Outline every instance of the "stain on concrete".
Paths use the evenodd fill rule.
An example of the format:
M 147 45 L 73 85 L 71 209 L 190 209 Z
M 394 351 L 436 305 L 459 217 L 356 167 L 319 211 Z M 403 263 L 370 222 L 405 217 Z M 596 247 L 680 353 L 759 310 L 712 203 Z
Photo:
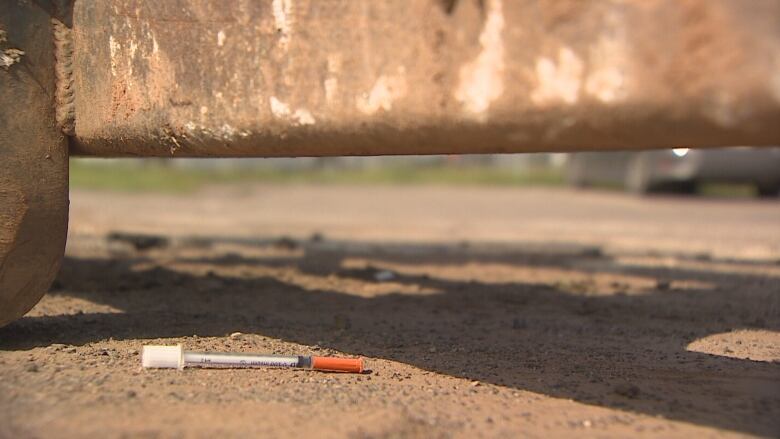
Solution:
M 293 7 L 292 0 L 273 0 L 272 7 L 273 15 L 276 29 L 279 34 L 279 46 L 286 50 L 292 31 L 292 11 Z
M 293 111 L 290 106 L 290 105 L 280 100 L 274 96 L 270 96 L 269 101 L 272 114 L 278 118 L 287 119 L 291 120 L 296 125 L 312 125 L 316 123 L 316 121 L 310 111 L 304 108 L 299 108 Z
M 582 80 L 584 66 L 582 61 L 569 47 L 563 47 L 558 50 L 557 59 L 552 59 L 548 57 L 541 57 L 537 60 L 535 69 L 537 85 L 532 91 L 530 97 L 535 104 L 542 106 L 560 103 L 572 105 L 578 101 Z
M 620 41 L 601 37 L 591 49 L 591 55 L 588 61 L 592 69 L 585 81 L 584 89 L 587 94 L 604 103 L 608 103 L 623 99 L 628 96 L 627 85 L 627 76 L 625 70 L 621 68 L 627 58 L 624 44 Z
M 26 54 L 23 50 L 16 48 L 8 48 L 0 50 L 0 67 L 7 71 L 13 65 L 20 62 L 22 57 Z M 6 30 L 0 29 L 0 44 L 7 42 L 7 35 Z
M 406 76 L 406 69 L 402 66 L 397 68 L 396 74 L 390 75 L 382 75 L 376 81 L 370 91 L 364 93 L 356 99 L 356 105 L 358 110 L 362 113 L 370 116 L 380 110 L 389 111 L 392 109 L 394 101 L 398 100 L 406 95 L 408 91 Z
M 455 97 L 467 112 L 478 114 L 484 113 L 490 107 L 491 103 L 500 97 L 504 91 L 504 83 L 503 79 L 505 66 L 504 61 L 505 52 L 502 34 L 505 24 L 501 0 L 490 0 L 487 5 L 487 17 L 479 39 L 481 51 L 475 59 L 461 68 L 459 74 L 459 83 L 455 92 Z

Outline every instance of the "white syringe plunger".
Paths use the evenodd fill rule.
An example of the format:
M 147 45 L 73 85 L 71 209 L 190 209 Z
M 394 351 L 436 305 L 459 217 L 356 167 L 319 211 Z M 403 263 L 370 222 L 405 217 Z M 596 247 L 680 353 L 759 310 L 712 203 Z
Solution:
M 142 355 L 142 366 L 145 368 L 167 368 L 184 369 L 184 352 L 181 344 L 174 346 L 148 345 L 143 346 Z

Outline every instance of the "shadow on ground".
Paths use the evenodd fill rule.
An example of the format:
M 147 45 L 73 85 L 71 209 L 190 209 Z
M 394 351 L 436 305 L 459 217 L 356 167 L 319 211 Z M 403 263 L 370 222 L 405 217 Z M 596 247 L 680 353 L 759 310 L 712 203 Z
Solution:
M 370 246 L 354 252 L 350 243 L 334 248 L 304 245 L 302 256 L 285 258 L 249 257 L 235 254 L 211 257 L 179 257 L 164 263 L 141 255 L 111 259 L 66 259 L 55 294 L 77 297 L 118 308 L 122 313 L 86 314 L 28 317 L 0 330 L 0 349 L 23 349 L 55 343 L 82 344 L 108 339 L 139 339 L 187 336 L 223 336 L 235 331 L 260 334 L 311 345 L 318 344 L 349 353 L 408 363 L 430 371 L 583 402 L 753 434 L 774 436 L 780 432 L 780 364 L 687 351 L 689 343 L 705 336 L 743 328 L 780 329 L 780 278 L 697 268 L 657 268 L 620 264 L 596 251 L 551 255 L 509 246 L 498 252 L 485 252 L 465 246 L 442 247 L 419 245 Z M 421 293 L 388 292 L 367 297 L 339 290 L 345 280 L 376 284 L 374 268 L 344 269 L 345 259 L 368 255 L 376 266 L 386 263 L 410 267 L 414 273 L 395 270 L 390 281 L 400 291 L 412 286 Z M 561 270 L 561 281 L 507 281 L 469 277 L 468 272 L 489 264 L 526 270 Z M 615 275 L 663 281 L 643 290 L 613 282 L 606 294 L 598 277 Z M 267 273 L 281 267 L 315 280 L 306 282 Z M 701 281 L 707 288 L 675 289 L 676 281 Z M 575 271 L 593 282 L 573 281 L 567 280 L 565 273 Z M 202 268 L 189 270 L 172 269 L 175 264 L 188 264 Z

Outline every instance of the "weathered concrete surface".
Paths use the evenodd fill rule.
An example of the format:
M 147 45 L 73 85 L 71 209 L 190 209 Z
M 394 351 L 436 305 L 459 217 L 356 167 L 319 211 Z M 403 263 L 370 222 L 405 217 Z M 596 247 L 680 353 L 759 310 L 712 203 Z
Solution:
M 272 156 L 494 152 L 751 144 L 760 145 L 780 143 L 780 0 L 633 0 L 588 2 L 555 0 L 442 0 L 387 2 L 340 0 L 272 0 L 259 2 L 210 0 L 80 0 L 75 9 L 75 153 L 96 155 L 211 156 Z
M 64 252 L 68 215 L 68 198 L 67 151 L 65 138 L 56 127 L 53 97 L 55 88 L 54 56 L 51 23 L 51 10 L 46 8 L 46 2 L 8 1 L 0 3 L 0 29 L 3 35 L 0 52 L 12 48 L 22 53 L 17 61 L 0 70 L 0 326 L 21 316 L 34 306 L 47 290 L 58 270 Z

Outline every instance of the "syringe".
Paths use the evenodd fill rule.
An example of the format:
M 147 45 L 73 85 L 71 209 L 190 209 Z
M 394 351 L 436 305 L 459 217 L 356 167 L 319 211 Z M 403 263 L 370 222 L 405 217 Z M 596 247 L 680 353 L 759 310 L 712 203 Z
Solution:
M 211 367 L 234 368 L 261 367 L 285 367 L 310 369 L 326 371 L 360 373 L 364 371 L 362 358 L 342 358 L 311 356 L 290 356 L 235 353 L 217 353 L 184 351 L 181 345 L 171 346 L 145 345 L 142 351 L 142 367 L 147 368 L 171 368 L 182 369 L 186 367 Z

